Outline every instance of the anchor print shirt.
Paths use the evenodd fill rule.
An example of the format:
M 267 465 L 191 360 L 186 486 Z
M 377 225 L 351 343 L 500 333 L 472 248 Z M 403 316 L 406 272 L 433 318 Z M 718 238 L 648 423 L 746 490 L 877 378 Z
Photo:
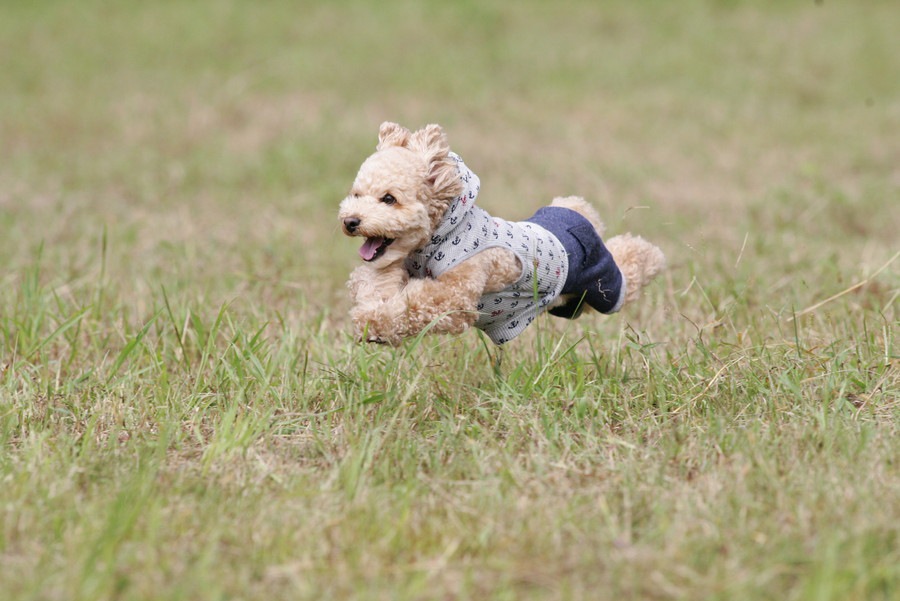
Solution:
M 478 316 L 475 326 L 484 331 L 495 344 L 501 345 L 517 336 L 544 310 L 559 296 L 566 282 L 568 271 L 567 253 L 559 239 L 542 226 L 527 221 L 511 222 L 492 216 L 474 204 L 481 185 L 478 177 L 469 170 L 458 155 L 450 153 L 456 163 L 465 189 L 452 202 L 428 244 L 408 257 L 405 265 L 410 276 L 435 278 L 481 251 L 498 247 L 505 248 L 516 254 L 523 271 L 517 281 L 502 291 L 484 295 L 477 304 Z

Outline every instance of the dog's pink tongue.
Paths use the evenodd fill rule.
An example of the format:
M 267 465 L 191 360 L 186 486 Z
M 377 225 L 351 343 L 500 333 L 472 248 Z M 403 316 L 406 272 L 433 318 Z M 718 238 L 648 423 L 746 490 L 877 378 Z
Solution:
M 367 238 L 366 240 L 359 250 L 359 254 L 364 260 L 368 261 L 372 260 L 380 246 L 384 243 L 384 239 L 380 237 L 375 237 L 371 238 Z

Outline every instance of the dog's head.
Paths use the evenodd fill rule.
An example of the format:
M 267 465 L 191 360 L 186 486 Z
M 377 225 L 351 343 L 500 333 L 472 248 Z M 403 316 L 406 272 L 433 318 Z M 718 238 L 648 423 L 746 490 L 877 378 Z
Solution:
M 463 190 L 455 163 L 449 156 L 450 149 L 443 131 L 439 125 L 428 125 L 415 133 L 395 123 L 386 122 L 381 125 L 376 152 L 363 163 L 348 195 L 340 204 L 339 217 L 345 235 L 366 238 L 358 253 L 364 261 L 388 264 L 404 258 L 427 243 L 451 202 Z

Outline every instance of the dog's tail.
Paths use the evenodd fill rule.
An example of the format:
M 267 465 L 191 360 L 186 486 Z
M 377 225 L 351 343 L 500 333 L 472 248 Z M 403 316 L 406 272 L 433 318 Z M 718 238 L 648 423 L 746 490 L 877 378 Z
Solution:
M 665 269 L 666 261 L 664 254 L 658 247 L 640 237 L 627 233 L 610 238 L 606 243 L 626 281 L 626 291 L 625 304 L 629 303 L 637 299 L 640 295 L 641 289 Z

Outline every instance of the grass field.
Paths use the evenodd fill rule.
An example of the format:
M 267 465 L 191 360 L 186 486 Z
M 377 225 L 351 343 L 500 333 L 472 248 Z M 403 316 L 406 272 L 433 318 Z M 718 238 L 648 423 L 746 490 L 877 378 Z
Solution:
M 695 599 L 861 600 L 900 599 L 900 50 L 895 1 L 700 2 L 381 2 L 6 0 L 0 4 L 0 587 L 2 600 L 199 599 Z M 413 127 L 438 121 L 482 181 L 481 206 L 509 218 L 524 218 L 555 195 L 583 194 L 600 208 L 611 234 L 632 230 L 663 246 L 671 266 L 638 303 L 615 317 L 587 316 L 573 323 L 544 318 L 499 354 L 479 333 L 411 341 L 398 349 L 355 345 L 350 334 L 344 280 L 358 261 L 356 244 L 337 228 L 336 208 L 387 118 Z

